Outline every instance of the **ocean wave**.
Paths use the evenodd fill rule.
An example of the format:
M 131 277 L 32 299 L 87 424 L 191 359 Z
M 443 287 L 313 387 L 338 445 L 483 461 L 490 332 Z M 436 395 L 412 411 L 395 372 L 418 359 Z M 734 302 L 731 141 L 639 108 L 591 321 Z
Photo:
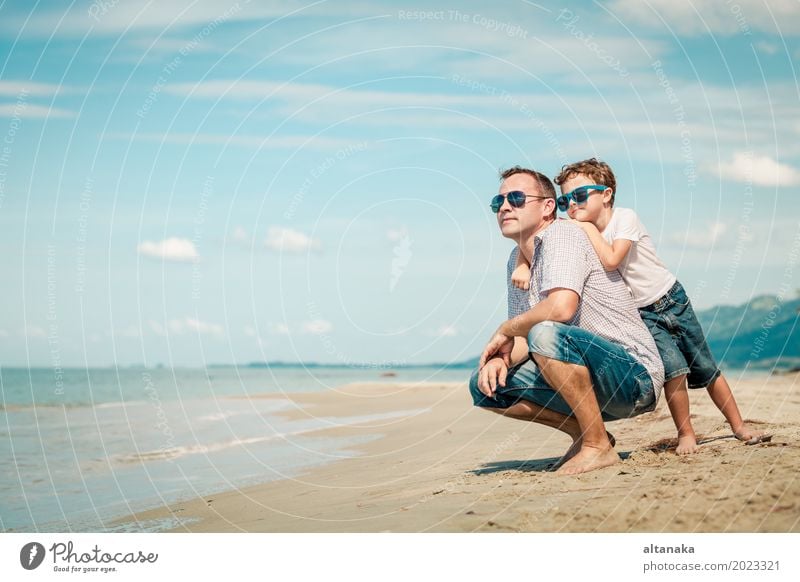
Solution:
M 411 416 L 431 411 L 426 408 L 421 409 L 396 411 L 378 414 L 337 418 L 335 423 L 331 423 L 331 419 L 322 419 L 320 424 L 306 428 L 288 432 L 281 432 L 270 435 L 245 438 L 237 438 L 227 441 L 208 444 L 201 444 L 164 447 L 159 449 L 129 454 L 122 454 L 113 456 L 112 461 L 125 464 L 162 460 L 171 460 L 190 455 L 215 453 L 229 448 L 253 444 L 278 439 L 302 435 L 315 432 L 336 426 L 340 427 L 347 426 L 361 428 L 378 429 L 381 425 L 365 425 L 361 423 Z
M 215 453 L 233 447 L 248 445 L 313 431 L 319 429 L 315 428 L 291 433 L 277 433 L 273 435 L 236 439 L 228 441 L 203 445 L 202 444 L 170 447 L 165 447 L 160 449 L 130 454 L 113 456 L 113 461 L 125 464 L 161 460 L 170 460 L 190 455 Z
M 144 401 L 116 401 L 114 402 L 109 402 L 97 404 L 95 406 L 96 409 L 129 407 L 145 405 L 148 402 Z
M 89 409 L 93 408 L 98 409 L 140 406 L 148 403 L 145 401 L 111 401 L 92 405 L 91 403 L 87 402 L 55 403 L 19 404 L 8 404 L 4 405 L 0 404 L 0 411 L 13 412 L 22 412 L 40 410 L 59 409 L 68 409 L 70 410 L 84 408 Z

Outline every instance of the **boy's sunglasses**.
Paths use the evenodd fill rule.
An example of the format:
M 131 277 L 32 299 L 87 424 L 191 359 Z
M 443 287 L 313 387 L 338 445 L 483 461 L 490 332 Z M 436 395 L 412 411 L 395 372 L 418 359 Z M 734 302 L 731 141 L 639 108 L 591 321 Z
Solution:
M 592 191 L 604 191 L 609 187 L 602 185 L 585 185 L 574 189 L 569 193 L 559 196 L 556 200 L 557 206 L 560 211 L 565 211 L 569 208 L 570 200 L 574 199 L 576 204 L 579 205 L 585 204 L 588 200 L 589 196 L 594 193 L 597 193 Z
M 498 213 L 500 209 L 503 205 L 506 199 L 513 208 L 519 208 L 523 207 L 527 198 L 545 199 L 549 197 L 541 196 L 528 195 L 521 191 L 511 191 L 504 195 L 503 194 L 499 194 L 493 197 L 490 203 L 491 210 L 495 213 Z

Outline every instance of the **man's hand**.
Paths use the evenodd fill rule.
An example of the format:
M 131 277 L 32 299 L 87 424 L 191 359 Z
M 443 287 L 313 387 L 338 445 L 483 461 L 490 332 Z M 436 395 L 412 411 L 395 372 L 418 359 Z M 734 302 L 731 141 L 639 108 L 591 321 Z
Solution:
M 498 330 L 490 340 L 486 346 L 481 356 L 479 363 L 479 369 L 484 367 L 491 357 L 496 357 L 501 358 L 507 367 L 511 366 L 511 355 L 514 345 L 513 337 L 506 335 Z
M 504 361 L 499 357 L 493 358 L 480 368 L 478 384 L 479 390 L 485 395 L 489 397 L 493 397 L 496 391 L 498 385 L 504 388 L 506 381 L 508 367 Z

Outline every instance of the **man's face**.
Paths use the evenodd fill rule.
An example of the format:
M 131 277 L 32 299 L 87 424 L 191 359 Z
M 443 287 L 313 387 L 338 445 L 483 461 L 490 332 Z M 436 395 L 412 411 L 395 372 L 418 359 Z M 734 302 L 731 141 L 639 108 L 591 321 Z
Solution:
M 506 178 L 501 184 L 499 192 L 502 196 L 513 191 L 522 191 L 528 196 L 523 206 L 519 208 L 512 207 L 506 199 L 497 214 L 498 224 L 504 237 L 518 241 L 537 232 L 543 224 L 544 218 L 553 212 L 554 199 L 533 198 L 543 196 L 535 180 L 527 174 L 519 173 Z
M 567 213 L 570 218 L 583 222 L 596 222 L 600 215 L 604 207 L 604 202 L 610 201 L 611 195 L 611 190 L 607 189 L 603 191 L 599 190 L 591 191 L 586 203 L 579 205 L 572 199 L 570 201 Z M 560 185 L 561 194 L 566 194 L 581 186 L 592 185 L 596 183 L 592 178 L 581 174 L 577 174 L 572 176 Z

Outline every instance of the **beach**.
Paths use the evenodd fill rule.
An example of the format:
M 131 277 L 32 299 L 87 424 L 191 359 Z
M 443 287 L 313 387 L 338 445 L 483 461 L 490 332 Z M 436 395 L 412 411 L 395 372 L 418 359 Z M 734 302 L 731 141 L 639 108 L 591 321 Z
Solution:
M 677 457 L 669 448 L 675 430 L 663 397 L 655 412 L 606 425 L 615 436 L 621 463 L 579 476 L 561 476 L 548 470 L 570 443 L 565 435 L 532 423 L 513 420 L 473 407 L 465 382 L 427 383 L 353 383 L 327 392 L 289 395 L 293 405 L 279 412 L 291 420 L 363 416 L 373 421 L 319 429 L 317 437 L 360 437 L 377 434 L 380 438 L 356 439 L 356 455 L 316 467 L 291 478 L 194 497 L 119 520 L 116 525 L 135 532 L 138 524 L 168 522 L 180 524 L 171 531 L 215 532 L 800 532 L 800 424 L 800 374 L 737 377 L 733 372 L 728 376 L 744 418 L 773 435 L 771 442 L 748 446 L 736 440 L 704 390 L 691 392 L 693 423 L 703 445 L 697 454 Z

